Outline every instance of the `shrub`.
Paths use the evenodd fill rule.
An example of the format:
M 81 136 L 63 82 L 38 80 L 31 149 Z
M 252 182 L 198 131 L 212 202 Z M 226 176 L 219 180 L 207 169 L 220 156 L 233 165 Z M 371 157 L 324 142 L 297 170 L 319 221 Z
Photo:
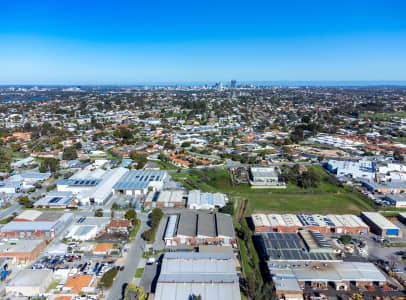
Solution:
M 114 279 L 118 272 L 116 268 L 113 268 L 111 269 L 105 273 L 104 274 L 101 280 L 102 285 L 106 288 L 110 288 L 112 286 Z
M 343 235 L 340 237 L 340 241 L 341 240 L 343 244 L 348 244 L 352 241 L 352 237 L 349 235 Z

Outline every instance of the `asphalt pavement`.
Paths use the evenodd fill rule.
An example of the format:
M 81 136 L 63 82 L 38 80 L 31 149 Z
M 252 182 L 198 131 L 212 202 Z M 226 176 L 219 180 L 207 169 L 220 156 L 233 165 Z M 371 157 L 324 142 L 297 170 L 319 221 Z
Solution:
M 138 218 L 142 221 L 141 226 L 135 238 L 131 241 L 130 247 L 124 260 L 125 269 L 119 272 L 114 282 L 112 288 L 108 292 L 107 300 L 118 300 L 122 298 L 126 284 L 131 283 L 133 279 L 135 274 L 146 243 L 141 237 L 142 232 L 143 232 L 149 228 L 147 224 L 148 217 L 147 214 L 139 213 Z
M 12 213 L 17 212 L 17 213 L 21 211 L 21 205 L 17 203 L 14 203 L 9 207 L 5 209 L 1 210 L 0 211 L 0 220 L 4 219 L 12 215 Z

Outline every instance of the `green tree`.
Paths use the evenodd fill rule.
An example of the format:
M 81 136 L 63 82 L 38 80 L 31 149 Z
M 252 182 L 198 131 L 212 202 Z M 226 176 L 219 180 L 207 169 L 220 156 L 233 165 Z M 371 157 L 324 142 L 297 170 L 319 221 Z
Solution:
M 64 149 L 62 157 L 63 160 L 74 160 L 74 159 L 78 158 L 77 151 L 75 147 L 68 147 Z
M 103 217 L 103 209 L 100 208 L 96 210 L 94 214 L 95 217 Z
M 44 173 L 49 171 L 54 173 L 55 172 L 58 170 L 59 164 L 59 160 L 58 160 L 54 158 L 45 158 L 41 163 L 40 168 L 40 172 Z
M 340 239 L 343 244 L 347 244 L 351 243 L 352 239 L 353 238 L 349 235 L 342 235 L 340 238 Z
M 116 276 L 118 272 L 116 268 L 113 268 L 111 269 L 105 273 L 101 279 L 101 283 L 105 288 L 109 288 L 112 286 L 114 279 Z
M 132 225 L 134 226 L 138 223 L 137 214 L 135 210 L 133 209 L 128 209 L 125 214 L 125 218 L 130 221 L 131 221 Z
M 161 209 L 159 208 L 154 208 L 151 213 L 150 216 L 150 220 L 153 227 L 158 226 L 161 219 L 162 219 L 163 215 L 163 213 Z
M 230 200 L 224 207 L 220 209 L 221 212 L 226 214 L 233 215 L 234 215 L 234 203 Z
M 141 300 L 145 300 L 147 299 L 147 295 L 144 291 L 143 287 L 138 287 L 133 283 L 129 283 L 126 288 L 124 294 L 124 298 L 125 300 L 130 299 L 134 299 L 134 297 L 130 296 L 129 295 L 129 294 L 133 294 L 135 295 L 135 299 Z

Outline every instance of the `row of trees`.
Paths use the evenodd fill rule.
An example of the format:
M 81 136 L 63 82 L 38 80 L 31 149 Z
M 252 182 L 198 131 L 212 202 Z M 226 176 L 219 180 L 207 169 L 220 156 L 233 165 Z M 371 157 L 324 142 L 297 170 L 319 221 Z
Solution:
M 285 166 L 282 170 L 281 178 L 284 182 L 296 185 L 303 188 L 309 188 L 313 187 L 314 188 L 319 186 L 321 179 L 319 174 L 312 168 L 310 168 L 306 171 L 301 172 L 300 168 L 301 167 L 297 164 L 291 167 Z
M 158 228 L 160 222 L 163 216 L 163 214 L 162 210 L 158 208 L 154 208 L 151 213 L 149 217 L 150 218 L 149 222 L 150 221 L 151 228 L 147 230 L 143 233 L 143 237 L 146 241 L 151 242 L 153 242 L 155 239 L 155 235 Z

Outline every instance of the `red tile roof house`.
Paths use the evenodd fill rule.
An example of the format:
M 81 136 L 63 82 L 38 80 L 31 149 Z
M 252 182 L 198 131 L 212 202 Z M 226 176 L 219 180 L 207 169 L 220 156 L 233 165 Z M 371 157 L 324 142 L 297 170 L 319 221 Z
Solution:
M 109 233 L 123 233 L 128 234 L 132 226 L 131 222 L 127 220 L 122 219 L 120 220 L 111 220 L 109 224 L 107 225 L 106 230 Z

